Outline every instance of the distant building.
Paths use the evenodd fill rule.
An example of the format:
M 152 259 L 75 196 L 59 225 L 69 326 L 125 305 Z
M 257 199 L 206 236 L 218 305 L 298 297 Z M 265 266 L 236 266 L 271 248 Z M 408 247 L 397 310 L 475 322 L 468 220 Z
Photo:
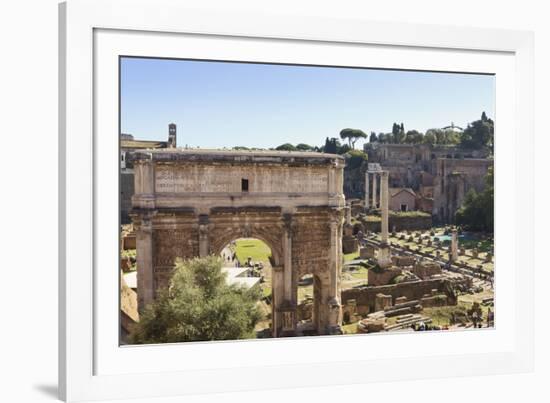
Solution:
M 408 188 L 390 188 L 389 190 L 390 196 L 389 209 L 395 211 L 402 211 L 400 212 L 412 211 L 416 209 L 416 193 L 412 189 Z
M 482 192 L 486 185 L 486 176 L 489 168 L 493 166 L 493 160 L 489 159 L 454 159 L 442 158 L 437 160 L 437 173 L 434 180 L 433 201 L 434 199 L 432 214 L 443 222 L 452 222 L 455 214 L 462 204 L 467 193 L 472 189 L 478 192 Z
M 463 132 L 464 130 L 463 128 L 455 125 L 454 122 L 451 122 L 450 126 L 443 127 L 442 130 L 448 130 L 453 131 L 459 133 Z
M 177 131 L 176 124 L 170 123 L 168 126 L 168 141 L 142 140 L 136 140 L 132 134 L 120 133 L 120 164 L 121 169 L 120 174 L 120 195 L 121 223 L 125 224 L 130 222 L 129 213 L 131 206 L 131 197 L 134 193 L 134 174 L 132 156 L 135 151 L 150 149 L 155 149 L 176 148 L 177 140 Z
M 389 172 L 389 184 L 391 188 L 410 189 L 416 194 L 415 209 L 430 213 L 438 223 L 448 223 L 453 222 L 455 213 L 462 204 L 465 196 L 470 189 L 475 189 L 478 193 L 485 187 L 485 180 L 488 170 L 493 164 L 490 150 L 486 147 L 478 149 L 467 149 L 459 146 L 419 144 L 400 144 L 368 143 L 364 145 L 364 150 L 368 155 L 369 164 L 379 163 L 381 167 Z M 450 130 L 461 131 L 460 127 L 452 124 L 446 128 Z M 400 211 L 402 206 L 396 201 L 391 208 Z M 403 198 L 410 196 L 398 195 Z

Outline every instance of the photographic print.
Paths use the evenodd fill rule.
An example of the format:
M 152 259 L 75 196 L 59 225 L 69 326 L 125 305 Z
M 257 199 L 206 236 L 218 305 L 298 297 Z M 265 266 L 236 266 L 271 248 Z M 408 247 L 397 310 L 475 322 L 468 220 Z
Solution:
M 120 343 L 126 345 L 331 335 L 468 330 L 495 327 L 494 295 L 494 209 L 495 75 L 480 74 L 202 60 L 119 57 L 120 196 Z

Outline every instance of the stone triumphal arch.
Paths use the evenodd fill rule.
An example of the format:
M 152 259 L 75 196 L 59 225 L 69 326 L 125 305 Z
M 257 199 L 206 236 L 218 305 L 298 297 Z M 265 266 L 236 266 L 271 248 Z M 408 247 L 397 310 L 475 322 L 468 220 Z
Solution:
M 264 151 L 224 151 L 175 149 L 142 151 L 135 154 L 135 193 L 132 199 L 132 218 L 137 234 L 138 295 L 140 309 L 155 299 L 156 291 L 167 284 L 175 259 L 220 254 L 225 245 L 236 238 L 253 237 L 263 241 L 271 248 L 273 261 L 273 305 L 272 327 L 273 337 L 293 335 L 296 329 L 296 311 L 298 278 L 309 273 L 315 277 L 316 290 L 313 322 L 319 335 L 338 332 L 341 324 L 340 279 L 342 260 L 342 232 L 344 201 L 343 190 L 343 158 L 331 154 Z

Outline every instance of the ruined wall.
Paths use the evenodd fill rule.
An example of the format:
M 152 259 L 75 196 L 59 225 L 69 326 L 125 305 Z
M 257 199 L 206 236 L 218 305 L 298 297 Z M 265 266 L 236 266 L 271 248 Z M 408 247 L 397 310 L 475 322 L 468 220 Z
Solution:
M 434 200 L 432 213 L 439 222 L 453 222 L 455 214 L 462 204 L 465 197 L 468 192 L 473 189 L 477 192 L 481 192 L 485 186 L 485 178 L 489 168 L 493 165 L 493 161 L 488 159 L 451 159 L 443 158 L 437 160 L 436 175 L 434 179 Z
M 428 215 L 429 216 L 410 216 L 390 215 L 388 221 L 389 225 L 389 229 L 393 231 L 394 227 L 396 231 L 430 229 L 432 226 L 432 217 Z M 367 230 L 374 232 L 380 232 L 381 228 L 380 221 L 363 221 L 364 225 Z
M 430 294 L 434 288 L 440 292 L 445 292 L 445 280 L 439 279 L 429 280 L 372 287 L 354 288 L 342 290 L 341 296 L 343 306 L 350 300 L 355 300 L 358 312 L 363 315 L 375 311 L 375 303 L 377 294 L 391 295 L 394 305 L 396 298 L 405 297 L 409 300 L 419 300 L 425 295 Z
M 126 224 L 131 222 L 129 214 L 131 210 L 131 198 L 134 193 L 134 176 L 133 171 L 123 171 L 120 175 L 120 200 L 121 222 L 122 224 Z
M 433 145 L 421 144 L 416 145 L 406 144 L 388 144 L 366 143 L 364 151 L 368 153 L 369 162 L 373 163 L 377 162 L 381 164 L 382 168 L 390 173 L 390 177 L 389 182 L 391 187 L 410 187 L 415 191 L 419 190 L 421 185 L 427 186 L 431 186 L 430 176 L 436 176 L 438 171 L 438 160 L 443 159 L 449 159 L 455 161 L 460 165 L 461 161 L 465 161 L 464 166 L 469 165 L 468 161 L 484 160 L 486 161 L 490 154 L 490 150 L 485 148 L 477 150 L 470 149 L 466 149 L 456 146 Z M 466 173 L 467 176 L 471 174 Z
M 153 278 L 154 290 L 165 287 L 168 285 L 176 258 L 188 259 L 199 255 L 198 221 L 191 215 L 185 215 L 161 216 L 163 215 L 154 218 L 152 235 L 153 245 Z
M 331 220 L 335 219 L 339 222 L 336 237 L 341 240 L 342 236 L 342 230 L 343 214 L 338 214 L 335 218 L 332 210 L 324 208 L 303 208 L 297 210 L 292 219 L 292 297 L 297 299 L 298 283 L 299 279 L 307 274 L 312 274 L 314 278 L 313 320 L 316 327 L 324 333 L 326 328 L 330 325 L 329 320 L 330 313 L 329 301 L 334 294 L 333 290 L 339 286 L 333 287 L 332 281 L 338 282 L 341 276 L 341 265 L 332 268 L 331 261 L 331 245 L 332 239 Z M 338 254 L 336 260 L 341 261 L 341 246 L 336 245 Z M 298 300 L 292 300 L 296 304 Z

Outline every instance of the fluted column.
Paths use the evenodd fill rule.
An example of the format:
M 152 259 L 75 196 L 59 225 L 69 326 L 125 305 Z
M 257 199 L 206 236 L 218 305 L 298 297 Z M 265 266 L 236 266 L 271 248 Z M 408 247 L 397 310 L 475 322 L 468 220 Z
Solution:
M 140 311 L 153 301 L 154 297 L 154 284 L 153 261 L 153 253 L 152 224 L 149 219 L 142 219 L 136 233 L 136 257 L 137 275 L 138 297 L 138 307 Z

